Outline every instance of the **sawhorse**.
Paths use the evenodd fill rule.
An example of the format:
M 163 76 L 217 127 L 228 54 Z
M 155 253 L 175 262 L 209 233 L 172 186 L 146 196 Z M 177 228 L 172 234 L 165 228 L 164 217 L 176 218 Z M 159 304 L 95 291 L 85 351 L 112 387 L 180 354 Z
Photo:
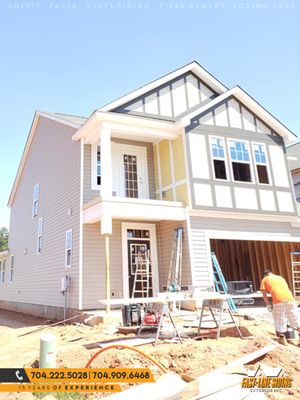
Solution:
M 201 325 L 203 317 L 204 312 L 204 308 L 208 308 L 212 316 L 217 328 L 217 334 L 216 339 L 218 340 L 220 336 L 220 334 L 222 323 L 222 318 L 224 309 L 226 308 L 229 314 L 230 318 L 232 322 L 235 326 L 240 337 L 240 338 L 245 339 L 242 334 L 239 328 L 234 319 L 232 312 L 228 303 L 228 299 L 215 299 L 211 300 L 203 300 L 203 302 L 200 317 L 198 330 L 198 334 L 200 334 Z M 214 310 L 219 310 L 219 320 L 218 322 L 215 313 L 214 315 Z M 224 307 L 227 302 L 228 307 Z

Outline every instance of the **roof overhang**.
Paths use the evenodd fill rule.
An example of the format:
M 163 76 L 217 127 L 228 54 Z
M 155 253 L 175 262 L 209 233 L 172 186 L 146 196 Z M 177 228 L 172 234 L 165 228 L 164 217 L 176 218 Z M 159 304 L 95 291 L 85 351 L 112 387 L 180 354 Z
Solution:
M 199 64 L 195 61 L 190 63 L 146 85 L 141 87 L 118 99 L 100 108 L 99 111 L 110 111 L 128 102 L 129 102 L 137 97 L 141 96 L 150 91 L 190 71 L 192 72 L 215 91 L 219 94 L 226 92 L 229 89 L 207 71 Z
M 99 140 L 100 130 L 103 127 L 109 127 L 112 131 L 112 136 L 122 138 L 130 136 L 131 139 L 135 138 L 138 140 L 149 141 L 151 142 L 162 139 L 173 139 L 177 137 L 173 122 L 146 118 L 125 114 L 99 111 L 95 111 L 82 127 L 79 128 L 72 138 L 73 140 L 77 141 L 84 138 L 85 143 L 93 143 L 97 140 Z
M 292 132 L 283 124 L 269 112 L 264 108 L 249 95 L 239 86 L 235 86 L 235 87 L 220 95 L 203 106 L 195 110 L 191 113 L 186 115 L 179 120 L 175 122 L 175 128 L 178 130 L 189 125 L 192 118 L 193 118 L 214 107 L 223 101 L 227 99 L 232 96 L 234 97 L 247 107 L 255 114 L 264 122 L 268 125 L 278 134 L 284 139 L 285 144 L 288 144 L 296 140 L 297 136 Z

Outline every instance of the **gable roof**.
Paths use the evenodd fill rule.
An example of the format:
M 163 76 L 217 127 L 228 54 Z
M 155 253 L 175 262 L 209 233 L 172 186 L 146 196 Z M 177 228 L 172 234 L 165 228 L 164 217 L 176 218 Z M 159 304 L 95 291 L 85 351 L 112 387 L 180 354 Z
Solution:
M 236 86 L 212 100 L 208 103 L 202 106 L 190 113 L 183 117 L 175 123 L 175 127 L 179 128 L 183 126 L 185 127 L 189 125 L 192 119 L 196 117 L 227 99 L 233 96 L 234 97 L 247 107 L 255 114 L 264 122 L 268 125 L 277 133 L 283 138 L 286 144 L 296 141 L 297 136 L 291 131 L 268 111 L 263 107 L 239 86 Z
M 176 70 L 133 91 L 107 104 L 99 109 L 99 111 L 111 111 L 129 102 L 166 83 L 188 72 L 192 72 L 205 83 L 209 86 L 218 94 L 226 92 L 229 89 L 225 86 L 211 74 L 207 71 L 206 71 L 198 62 L 194 61 Z
M 35 134 L 37 125 L 40 117 L 44 117 L 55 121 L 72 127 L 78 129 L 83 125 L 87 118 L 75 116 L 63 114 L 54 113 L 46 112 L 41 112 L 37 111 L 34 116 L 32 123 L 23 152 L 18 168 L 11 192 L 9 197 L 8 204 L 9 208 L 12 205 L 17 188 L 21 177 L 28 154 Z

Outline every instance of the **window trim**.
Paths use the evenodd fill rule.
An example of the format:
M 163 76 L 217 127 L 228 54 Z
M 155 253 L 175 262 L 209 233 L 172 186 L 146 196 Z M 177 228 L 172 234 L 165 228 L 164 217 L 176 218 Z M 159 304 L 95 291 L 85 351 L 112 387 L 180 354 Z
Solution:
M 11 255 L 10 258 L 10 268 L 9 279 L 9 283 L 13 283 L 13 279 L 14 271 L 15 264 L 14 255 Z M 13 264 L 12 262 L 13 260 Z
M 38 219 L 37 234 L 37 254 L 40 254 L 42 252 L 43 236 L 43 217 L 41 217 Z M 42 240 L 39 240 L 40 239 Z
M 101 185 L 98 185 L 97 182 L 97 157 L 98 145 L 100 148 L 100 167 L 101 165 L 101 146 L 99 142 L 98 142 L 91 145 L 91 186 L 92 190 L 99 190 L 101 189 Z
M 72 229 L 70 229 L 65 232 L 65 268 L 71 268 L 72 266 L 73 248 L 73 236 Z M 67 253 L 68 255 L 68 250 L 71 250 L 70 263 L 68 266 L 67 262 L 68 258 Z M 67 247 L 68 241 L 68 235 L 71 234 L 71 246 L 69 247 Z
M 256 142 L 251 142 L 251 144 L 252 154 L 256 180 L 258 185 L 267 186 L 271 186 L 272 184 L 272 182 L 270 170 L 270 165 L 268 157 L 267 148 L 267 147 L 266 143 L 260 142 L 258 142 L 254 141 Z M 256 161 L 255 156 L 254 145 L 262 145 L 264 148 L 266 160 L 266 162 L 265 164 L 257 162 Z M 261 165 L 266 166 L 269 182 L 270 183 L 260 183 L 257 169 L 257 165 Z
M 256 182 L 256 176 L 253 170 L 253 165 L 252 152 L 251 150 L 252 148 L 249 141 L 247 140 L 228 137 L 227 140 L 227 147 L 229 155 L 229 160 L 231 176 L 232 176 L 232 182 L 236 182 L 240 184 L 247 184 L 254 185 Z M 249 161 L 239 160 L 232 160 L 231 156 L 230 147 L 230 141 L 246 143 L 248 147 L 249 159 Z M 234 173 L 232 163 L 234 162 L 239 163 L 248 164 L 250 169 L 251 181 L 245 181 L 235 180 L 234 177 Z
M 40 184 L 38 183 L 36 184 L 35 185 L 33 191 L 33 199 L 32 212 L 32 216 L 33 218 L 38 215 L 39 211 L 39 202 L 40 188 Z M 37 208 L 35 211 L 35 204 L 37 204 Z M 37 199 L 36 196 L 36 189 L 38 189 L 37 192 Z
M 4 259 L 0 261 L 0 284 L 4 284 L 5 280 L 5 269 L 6 259 Z
M 209 146 L 211 159 L 211 163 L 213 172 L 213 179 L 219 182 L 226 182 L 230 181 L 230 177 L 228 165 L 227 150 L 226 146 L 227 146 L 226 140 L 224 137 L 220 136 L 213 135 L 209 135 Z M 213 155 L 212 146 L 212 142 L 211 144 L 212 139 L 221 139 L 223 143 L 224 153 L 224 158 L 214 157 Z M 225 164 L 226 178 L 227 179 L 216 178 L 215 170 L 214 165 L 214 160 L 223 160 Z

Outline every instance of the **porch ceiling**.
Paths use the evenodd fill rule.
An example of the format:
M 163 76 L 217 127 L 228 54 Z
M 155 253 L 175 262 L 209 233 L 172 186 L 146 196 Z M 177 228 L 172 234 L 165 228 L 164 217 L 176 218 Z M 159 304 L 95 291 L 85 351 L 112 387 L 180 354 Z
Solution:
M 102 215 L 109 215 L 114 219 L 123 219 L 151 221 L 159 221 L 164 220 L 181 221 L 186 219 L 186 214 L 184 205 L 180 202 L 175 202 L 144 199 L 137 199 L 116 197 L 105 201 L 98 197 L 83 206 L 83 223 L 94 223 L 101 220 Z

